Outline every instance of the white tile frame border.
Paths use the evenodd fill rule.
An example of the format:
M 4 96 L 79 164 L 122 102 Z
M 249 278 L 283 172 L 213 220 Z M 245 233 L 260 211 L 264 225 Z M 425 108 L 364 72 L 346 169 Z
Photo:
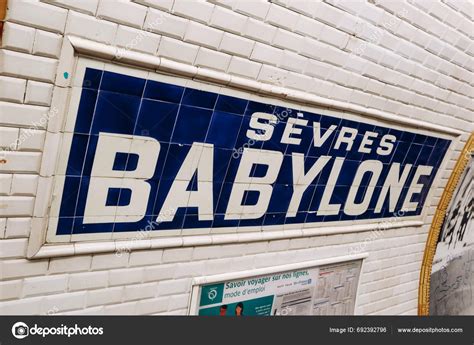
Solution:
M 443 138 L 453 141 L 440 168 L 445 167 L 453 153 L 453 149 L 463 132 L 438 125 L 403 117 L 393 114 L 344 102 L 331 100 L 301 91 L 272 85 L 206 68 L 193 66 L 152 55 L 130 51 L 74 36 L 66 36 L 63 43 L 56 76 L 55 87 L 65 90 L 73 86 L 78 74 L 66 79 L 62 77 L 63 71 L 75 71 L 80 57 L 112 69 L 110 62 L 124 64 L 132 68 L 139 68 L 142 75 L 144 69 L 151 70 L 149 78 L 172 79 L 216 92 L 233 96 L 240 94 L 250 100 L 261 101 L 263 97 L 272 99 L 274 104 L 331 115 L 343 113 L 347 118 L 370 123 L 379 120 L 396 128 L 405 129 L 407 125 L 414 133 L 431 134 L 435 132 Z M 39 193 L 36 197 L 34 215 L 27 253 L 27 258 L 41 258 L 103 252 L 111 252 L 125 248 L 135 250 L 249 242 L 322 235 L 369 231 L 379 229 L 386 219 L 381 221 L 361 220 L 365 224 L 351 223 L 350 229 L 342 222 L 331 222 L 330 227 L 324 224 L 298 225 L 283 226 L 283 230 L 270 231 L 271 225 L 267 231 L 219 233 L 213 232 L 203 235 L 196 234 L 198 230 L 189 229 L 190 235 L 169 231 L 154 238 L 136 239 L 123 239 L 124 235 L 102 241 L 95 235 L 67 235 L 58 243 L 47 243 L 48 210 L 51 204 L 52 188 L 38 188 Z M 66 97 L 59 97 L 58 104 L 52 104 L 51 108 L 57 107 L 59 115 L 51 119 L 48 125 L 47 136 L 56 137 L 65 124 L 64 115 L 69 113 L 70 91 Z M 56 144 L 51 147 L 45 147 L 40 177 L 54 177 L 60 151 Z M 382 227 L 385 229 L 423 226 L 428 207 L 425 205 L 422 215 L 405 218 Z M 439 172 L 433 184 L 440 182 Z M 54 237 L 48 236 L 48 240 L 55 241 Z M 43 164 L 47 158 L 50 164 Z M 83 242 L 63 242 L 66 241 L 85 241 Z M 47 202 L 48 206 L 40 205 Z M 119 51 L 121 58 L 117 59 Z M 86 70 L 82 68 L 81 75 Z
M 365 252 L 358 254 L 334 257 L 332 258 L 319 259 L 283 265 L 272 266 L 268 267 L 242 271 L 206 276 L 197 277 L 193 278 L 188 310 L 188 315 L 198 315 L 199 303 L 199 291 L 201 286 L 204 285 L 240 279 L 246 279 L 258 276 L 268 275 L 283 272 L 304 269 L 314 268 L 331 264 L 345 263 L 353 261 L 361 260 L 361 264 L 356 292 L 359 290 L 361 278 L 360 277 L 362 273 L 365 260 L 369 257 L 369 253 Z M 354 315 L 357 308 L 357 304 L 358 294 L 356 293 L 354 305 Z

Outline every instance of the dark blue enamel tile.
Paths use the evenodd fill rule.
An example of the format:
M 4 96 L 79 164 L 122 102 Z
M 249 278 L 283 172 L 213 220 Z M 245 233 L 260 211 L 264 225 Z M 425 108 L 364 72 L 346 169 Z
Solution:
M 396 129 L 389 129 L 388 133 L 391 135 L 395 136 L 396 140 L 394 141 L 400 141 L 403 133 L 404 132 Z M 380 139 L 381 138 L 383 137 L 379 135 Z
M 172 140 L 173 143 L 191 144 L 194 142 L 204 142 L 210 123 L 212 115 L 212 111 L 200 108 L 184 106 L 181 106 L 174 130 Z
M 451 141 L 445 140 L 438 140 L 435 147 L 434 148 L 429 160 L 432 164 L 434 166 L 438 166 L 442 161 L 446 152 L 449 148 Z
M 113 165 L 113 170 L 122 171 L 132 171 L 136 169 L 138 164 L 139 156 L 136 154 L 127 154 L 129 153 L 118 152 L 115 157 Z
M 369 206 L 370 209 L 375 209 L 375 207 L 378 201 L 380 193 L 381 193 L 383 182 L 380 182 L 378 186 L 374 188 L 373 193 Z M 388 193 L 385 201 L 388 201 L 389 194 Z M 376 217 L 375 218 L 379 217 L 377 216 L 379 215 L 375 214 Z M 388 206 L 388 203 L 387 204 Z
M 268 209 L 270 213 L 271 212 L 280 213 L 285 213 L 288 211 L 288 207 L 293 193 L 293 188 L 289 185 L 277 184 L 273 184 L 273 190 Z
M 192 146 L 186 145 L 174 144 L 170 144 L 168 150 L 166 160 L 162 174 L 161 179 L 169 180 L 173 180 L 177 174 L 189 151 Z
M 292 160 L 292 156 L 288 155 L 284 155 L 283 161 L 277 178 L 276 182 L 280 184 L 292 184 L 293 182 Z
M 358 129 L 359 135 L 364 135 L 364 133 L 368 131 L 373 132 L 374 132 L 375 126 L 375 125 L 364 123 L 358 123 L 356 128 Z
M 104 71 L 91 68 L 86 68 L 82 86 L 84 88 L 98 90 L 100 85 L 101 79 Z
M 84 175 L 81 179 L 78 198 L 76 208 L 75 215 L 76 217 L 80 217 L 84 216 L 85 207 L 88 194 L 89 190 L 90 177 L 84 177 Z
M 438 140 L 436 144 L 437 147 L 442 150 L 447 150 L 449 147 L 451 143 L 451 140 L 439 139 Z
M 260 178 L 264 177 L 267 175 L 269 167 L 267 164 L 253 164 L 253 166 L 250 175 L 251 177 Z
M 389 208 L 387 207 L 389 206 L 387 206 L 383 208 L 380 214 L 382 218 L 389 218 L 395 216 L 393 211 L 392 213 Z
M 243 115 L 246 109 L 248 102 L 247 100 L 242 99 L 229 96 L 221 95 L 219 95 L 215 108 L 216 111 L 220 111 L 223 112 L 236 114 Z
M 230 160 L 237 159 L 233 157 L 238 157 L 238 153 L 234 151 L 230 150 L 215 148 L 214 153 L 214 175 L 213 182 L 220 182 L 224 181 L 226 175 Z
M 346 119 L 342 119 L 340 123 L 340 127 L 346 127 L 356 129 L 359 127 L 359 123 L 351 120 Z
M 318 157 L 322 155 L 328 155 L 330 151 L 333 147 L 337 137 L 336 135 L 337 131 L 335 130 L 331 132 L 330 133 L 328 137 L 327 137 L 325 141 L 321 143 L 317 143 L 313 140 L 309 147 L 309 149 L 307 153 L 308 155 L 314 157 Z M 326 133 L 328 129 L 321 128 L 319 131 L 319 136 L 322 138 Z M 318 145 L 320 146 L 315 146 Z
M 309 185 L 304 192 L 298 209 L 298 212 L 306 212 L 310 210 L 311 204 L 312 201 L 317 187 L 316 185 Z
M 184 91 L 184 87 L 179 86 L 160 82 L 148 80 L 145 88 L 144 94 L 144 98 L 168 102 L 179 104 L 181 100 Z
M 73 217 L 75 214 L 77 199 L 77 195 L 79 191 L 81 177 L 67 176 L 65 180 L 64 189 L 61 202 L 59 217 Z
M 225 214 L 227 210 L 228 200 L 234 185 L 235 184 L 226 182 L 222 184 L 222 186 L 219 198 L 217 202 L 217 206 L 215 210 L 215 213 L 220 214 Z
M 119 202 L 120 192 L 120 188 L 109 188 L 106 199 L 106 201 L 105 205 L 108 206 L 117 206 Z
M 73 227 L 74 218 L 72 217 L 60 217 L 58 220 L 58 225 L 56 233 L 58 235 L 69 235 L 72 233 Z
M 360 162 L 351 161 L 349 160 L 345 160 L 336 183 L 341 186 L 348 186 L 352 185 L 356 172 L 360 164 Z
M 212 118 L 205 142 L 208 143 L 214 144 L 215 147 L 231 149 L 235 147 L 236 139 L 237 141 L 238 130 L 240 127 L 243 118 L 237 115 L 221 112 L 214 111 Z
M 425 145 L 430 146 L 435 146 L 437 141 L 437 137 L 427 136 L 425 143 Z
M 160 180 L 162 176 L 162 174 L 164 170 L 166 160 L 168 153 L 168 151 L 170 144 L 164 143 L 160 143 L 160 150 L 158 158 L 158 160 L 154 174 L 151 180 Z
M 320 120 L 320 128 L 323 129 L 327 129 L 334 125 L 338 127 L 339 127 L 342 120 L 334 117 L 328 116 L 322 116 Z M 337 128 L 335 129 L 339 129 L 341 128 Z
M 127 171 L 133 171 L 137 169 L 139 159 L 139 155 L 134 153 L 129 153 L 127 163 L 125 169 Z
M 81 93 L 81 97 L 77 115 L 76 120 L 74 131 L 76 133 L 81 133 L 88 134 L 90 131 L 93 117 L 97 99 L 98 91 L 89 89 L 83 89 Z
M 290 117 L 298 117 L 297 115 L 298 111 L 294 109 L 291 109 L 287 107 L 277 106 L 274 107 L 273 115 L 275 115 L 278 120 L 278 121 L 282 121 L 286 122 L 286 120 Z
M 378 134 L 378 137 L 381 138 L 385 135 L 389 134 L 390 133 L 390 129 L 386 127 L 375 126 L 373 132 Z
M 411 144 L 401 141 L 399 141 L 396 145 L 394 151 L 395 152 L 391 155 L 392 157 L 391 163 L 392 162 L 403 162 L 410 148 Z
M 321 203 L 321 201 L 325 191 L 325 185 L 317 185 L 312 197 L 312 199 L 309 207 L 309 211 L 316 212 L 318 211 Z
M 344 205 L 346 199 L 349 192 L 350 186 L 336 186 L 331 196 L 330 201 L 331 204 L 339 204 Z M 364 187 L 362 187 L 358 189 L 360 190 Z M 357 203 L 357 199 L 356 197 L 356 201 Z
M 264 226 L 269 225 L 267 226 L 273 225 L 277 225 L 284 224 L 285 220 L 285 213 L 266 213 L 265 216 L 263 223 Z
M 186 189 L 186 191 L 198 191 L 198 175 L 197 170 L 193 175 Z
M 146 80 L 141 78 L 134 77 L 128 76 L 122 74 L 106 71 L 105 70 L 102 77 L 102 81 L 100 85 L 100 90 L 123 94 L 136 96 L 140 97 L 142 96 Z
M 356 216 L 348 215 L 343 212 L 342 211 L 339 215 L 339 219 L 337 219 L 341 221 L 345 221 L 354 220 L 358 218 Z
M 373 173 L 372 171 L 368 171 L 363 175 L 359 185 L 362 186 L 368 186 L 371 180 Z
M 444 150 L 440 150 L 435 146 L 432 151 L 428 160 L 427 165 L 432 166 L 436 166 L 441 163 L 441 161 L 443 158 L 445 154 L 445 152 Z
M 226 174 L 226 176 L 224 180 L 226 182 L 233 182 L 235 179 L 236 174 L 240 164 L 241 158 L 241 156 L 238 156 L 240 157 L 236 159 L 232 158 L 229 162 L 228 168 Z
M 398 139 L 400 140 L 408 143 L 412 143 L 414 141 L 416 134 L 409 132 L 405 132 L 407 131 L 403 132 L 400 138 Z
M 260 192 L 255 190 L 247 190 L 246 192 L 245 190 L 243 197 L 243 201 L 242 205 L 251 206 L 253 206 L 257 204 L 260 197 Z
M 414 164 L 416 161 L 420 153 L 422 146 L 423 145 L 415 144 L 411 144 L 410 148 L 409 149 L 406 153 L 405 158 L 403 161 L 403 164 Z
M 93 164 L 98 141 L 98 135 L 91 135 L 89 137 L 85 159 L 82 171 L 82 175 L 85 176 L 90 176 L 91 174 Z
M 393 164 L 383 164 L 382 171 L 377 181 L 375 186 L 376 186 L 380 187 L 384 185 L 386 178 L 388 175 L 389 171 L 393 168 L 392 165 Z M 400 167 L 399 176 L 397 177 L 400 177 L 402 175 L 403 171 L 403 166 Z
M 318 223 L 323 221 L 324 220 L 324 216 L 316 214 L 318 213 L 316 212 L 313 211 L 306 213 L 306 216 L 304 220 L 305 223 Z M 288 219 L 287 218 L 286 224 L 287 224 L 300 223 L 295 221 L 291 223 L 290 223 Z M 299 214 L 297 215 L 298 219 L 300 217 Z M 290 218 L 293 220 L 294 220 L 294 218 Z
M 100 91 L 95 112 L 92 127 L 91 134 L 97 134 L 100 132 L 104 132 L 126 134 L 132 134 L 134 130 L 140 104 L 140 97 L 104 91 Z
M 416 135 L 413 142 L 417 144 L 419 144 L 423 145 L 425 142 L 427 138 L 427 136 L 419 134 L 416 134 Z
M 275 109 L 275 106 L 270 104 L 265 104 L 258 102 L 253 101 L 249 101 L 245 113 L 246 116 L 251 116 L 253 113 L 257 112 L 261 112 L 270 114 L 274 114 L 273 113 Z
M 308 215 L 310 215 L 306 212 L 298 212 L 295 217 L 286 217 L 285 220 L 285 224 L 303 224 L 308 221 L 306 220 Z M 317 220 L 312 220 L 312 222 L 316 221 Z
M 106 200 L 106 206 L 126 206 L 130 204 L 132 192 L 130 189 L 126 188 L 109 188 Z
M 416 165 L 427 165 L 428 162 L 430 157 L 433 150 L 433 147 L 429 146 L 423 146 L 418 157 L 416 161 Z
M 360 220 L 371 219 L 373 214 L 374 214 L 374 210 L 369 208 L 363 213 L 359 215 L 355 216 L 356 221 L 357 220 L 362 219 Z M 341 216 L 342 216 L 340 220 L 345 220 L 345 218 L 342 214 Z M 378 218 L 377 216 L 376 218 Z
M 369 153 L 364 153 L 362 157 L 361 161 L 372 160 L 378 160 L 379 155 L 377 154 L 376 150 L 371 150 L 371 152 Z
M 202 108 L 213 109 L 216 103 L 217 98 L 217 94 L 210 92 L 190 88 L 186 88 L 182 100 L 182 104 L 194 107 L 198 107 Z
M 314 122 L 320 122 L 322 117 L 320 114 L 318 114 L 300 110 L 299 113 L 303 114 L 303 116 L 301 118 L 308 120 L 309 122 L 307 126 L 312 127 Z
M 241 219 L 239 223 L 239 227 L 259 226 L 261 226 L 263 223 L 265 216 L 265 215 L 255 219 Z M 254 215 L 252 216 L 256 216 L 258 215 Z
M 117 201 L 117 206 L 125 206 L 129 205 L 131 201 L 132 191 L 131 189 L 127 188 L 121 188 L 120 191 L 118 202 Z
M 176 104 L 169 103 L 144 99 L 141 105 L 136 126 L 134 130 L 135 135 L 149 136 L 154 138 L 161 142 L 169 142 L 172 134 L 179 106 Z
M 153 204 L 153 209 L 151 213 L 157 216 L 161 213 L 160 212 L 164 214 L 168 214 L 172 213 L 173 210 L 169 210 L 163 209 L 164 202 L 169 193 L 169 191 L 173 182 L 172 180 L 161 179 L 158 183 L 158 186 L 156 194 L 156 198 Z M 183 212 L 183 216 L 185 214 L 184 210 Z
M 212 189 L 213 196 L 212 194 L 213 202 L 213 212 L 215 215 L 217 207 L 218 203 L 222 188 L 223 182 L 218 182 L 214 181 Z
M 82 173 L 83 166 L 86 155 L 86 151 L 88 146 L 89 136 L 81 134 L 74 134 L 72 139 L 71 150 L 69 158 L 66 173 L 67 175 L 80 176 Z

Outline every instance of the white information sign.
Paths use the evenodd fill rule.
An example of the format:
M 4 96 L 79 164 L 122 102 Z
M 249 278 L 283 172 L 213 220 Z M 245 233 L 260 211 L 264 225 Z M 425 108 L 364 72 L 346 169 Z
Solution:
M 200 284 L 195 292 L 195 314 L 203 315 L 240 316 L 301 315 L 350 315 L 354 314 L 355 301 L 362 261 L 362 259 L 310 267 L 299 268 L 261 275 L 229 280 L 218 281 L 208 284 Z

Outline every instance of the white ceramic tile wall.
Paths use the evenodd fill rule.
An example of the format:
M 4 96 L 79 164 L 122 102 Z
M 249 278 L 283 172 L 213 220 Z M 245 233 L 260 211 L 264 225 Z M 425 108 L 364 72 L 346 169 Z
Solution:
M 40 123 L 27 141 L 9 148 L 0 167 L 0 314 L 40 314 L 51 313 L 88 314 L 185 314 L 187 310 L 192 277 L 252 269 L 344 255 L 354 248 L 361 248 L 370 254 L 363 267 L 356 310 L 357 314 L 416 314 L 418 278 L 427 232 L 443 188 L 466 139 L 473 128 L 474 45 L 473 41 L 472 2 L 452 0 L 432 1 L 300 1 L 280 0 L 269 2 L 262 0 L 235 1 L 139 0 L 113 3 L 108 0 L 16 0 L 9 3 L 0 54 L 0 137 L 2 147 L 7 147 L 34 123 Z M 50 109 L 51 103 L 62 104 L 65 96 L 59 87 L 52 89 L 64 34 L 70 34 L 240 76 L 304 91 L 335 100 L 341 100 L 456 129 L 464 133 L 448 155 L 450 159 L 428 205 L 428 215 L 422 227 L 386 230 L 372 242 L 368 232 L 256 242 L 124 252 L 119 256 L 110 253 L 30 260 L 25 257 L 37 189 L 47 188 L 48 178 L 38 178 L 47 127 L 40 120 Z M 49 176 L 54 162 L 44 158 L 44 176 Z M 141 34 L 145 39 L 136 45 L 130 42 Z

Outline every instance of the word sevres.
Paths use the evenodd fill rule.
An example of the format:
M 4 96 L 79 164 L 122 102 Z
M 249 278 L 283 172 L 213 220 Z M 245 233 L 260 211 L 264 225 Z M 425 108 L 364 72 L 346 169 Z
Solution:
M 330 142 L 334 150 L 339 150 L 344 153 L 337 156 L 319 155 L 309 167 L 305 154 L 297 152 L 286 153 L 291 159 L 292 195 L 281 195 L 282 202 L 288 204 L 285 217 L 289 218 L 297 216 L 304 195 L 321 174 L 328 175 L 322 191 L 315 193 L 313 198 L 318 198 L 317 208 L 310 210 L 320 216 L 338 215 L 340 211 L 349 216 L 363 215 L 372 204 L 374 214 L 380 213 L 387 202 L 390 212 L 394 212 L 399 204 L 402 211 L 415 211 L 419 205 L 419 194 L 428 186 L 419 181 L 431 177 L 433 166 L 405 164 L 401 162 L 383 162 L 377 159 L 360 160 L 343 200 L 331 201 L 341 174 L 346 167 L 344 152 L 356 151 L 362 154 L 374 153 L 380 157 L 392 155 L 397 137 L 391 134 L 385 134 L 379 138 L 378 132 L 366 131 L 361 133 L 355 128 L 333 125 L 323 128 L 320 122 L 313 122 L 311 127 L 299 112 L 297 117 L 288 118 L 278 142 L 289 145 L 301 145 L 303 131 L 312 130 L 312 147 L 318 148 Z M 115 222 L 136 222 L 141 220 L 145 215 L 150 196 L 150 184 L 146 181 L 152 178 L 155 172 L 162 145 L 152 137 L 125 135 L 101 132 L 94 157 L 83 222 L 88 224 L 97 222 L 97 215 L 115 214 Z M 225 211 L 224 220 L 259 219 L 267 213 L 274 190 L 274 185 L 281 171 L 285 152 L 260 148 L 244 148 L 242 153 Z M 158 214 L 160 222 L 172 222 L 179 208 L 196 208 L 199 222 L 213 220 L 215 212 L 214 147 L 212 143 L 193 142 L 177 173 Z M 274 138 L 277 119 L 275 115 L 255 111 L 251 117 L 246 135 L 250 139 L 263 143 Z M 118 206 L 107 206 L 106 199 L 110 188 L 128 189 L 132 193 L 128 205 Z M 136 155 L 138 159 L 135 170 L 114 170 L 114 158 L 120 151 Z M 243 202 L 251 191 L 258 195 L 251 204 Z M 264 167 L 266 171 L 257 176 L 254 169 L 258 166 Z M 189 188 L 193 178 L 197 178 L 195 188 Z

